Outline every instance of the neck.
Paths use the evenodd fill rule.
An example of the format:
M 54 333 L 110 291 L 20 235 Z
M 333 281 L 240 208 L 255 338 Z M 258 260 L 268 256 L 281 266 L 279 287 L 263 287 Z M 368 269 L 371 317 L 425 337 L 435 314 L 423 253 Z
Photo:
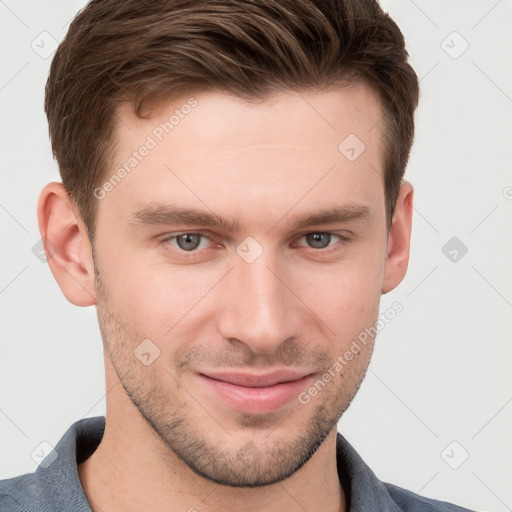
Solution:
M 142 416 L 126 395 L 121 385 L 115 385 L 114 377 L 107 378 L 107 408 L 105 432 L 102 441 L 94 453 L 78 467 L 79 477 L 93 512 L 134 512 L 143 509 L 149 512 L 177 511 L 206 512 L 222 510 L 226 512 L 261 511 L 271 512 L 284 511 L 290 512 L 321 510 L 327 512 L 345 512 L 346 508 L 344 496 L 337 472 L 336 455 L 336 429 L 332 431 L 309 461 L 299 470 L 288 478 L 278 483 L 256 488 L 246 488 L 223 486 L 196 474 L 172 452 Z

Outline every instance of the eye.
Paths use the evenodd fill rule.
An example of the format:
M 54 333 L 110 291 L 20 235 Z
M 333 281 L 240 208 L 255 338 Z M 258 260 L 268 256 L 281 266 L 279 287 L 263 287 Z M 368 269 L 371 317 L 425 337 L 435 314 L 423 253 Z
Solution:
M 181 233 L 174 235 L 170 236 L 163 240 L 164 243 L 169 243 L 175 247 L 183 251 L 190 252 L 194 251 L 198 249 L 204 249 L 208 245 L 207 242 L 212 242 L 212 239 L 201 233 Z M 173 243 L 176 242 L 176 245 Z
M 203 233 L 197 232 L 184 232 L 168 236 L 162 240 L 162 243 L 171 245 L 175 249 L 182 252 L 192 253 L 197 252 L 202 249 L 207 249 L 214 241 L 210 237 Z M 307 247 L 312 249 L 327 250 L 334 249 L 338 242 L 350 242 L 349 238 L 338 234 L 327 232 L 313 232 L 302 235 L 298 240 L 305 240 Z M 296 243 L 295 246 L 306 246 L 303 243 Z
M 313 233 L 308 233 L 302 236 L 301 239 L 304 238 L 309 247 L 316 249 L 324 249 L 328 247 L 332 247 L 338 241 L 347 241 L 350 239 L 341 235 L 327 232 L 315 232 Z

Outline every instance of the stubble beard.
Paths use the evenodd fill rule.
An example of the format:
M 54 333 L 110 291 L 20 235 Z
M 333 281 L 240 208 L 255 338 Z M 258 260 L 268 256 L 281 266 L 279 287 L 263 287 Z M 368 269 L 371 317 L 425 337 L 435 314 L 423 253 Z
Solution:
M 362 366 L 356 374 L 340 375 L 336 387 L 323 389 L 309 404 L 297 404 L 294 409 L 302 408 L 311 414 L 302 418 L 303 426 L 292 439 L 282 437 L 289 429 L 278 427 L 290 420 L 278 415 L 251 415 L 234 413 L 233 419 L 237 424 L 237 428 L 231 430 L 220 422 L 208 410 L 208 404 L 197 407 L 194 399 L 181 389 L 181 402 L 178 395 L 171 397 L 169 391 L 183 388 L 178 379 L 165 369 L 159 373 L 169 376 L 168 386 L 163 386 L 154 368 L 143 366 L 133 353 L 136 345 L 123 327 L 97 273 L 96 290 L 101 306 L 97 309 L 100 328 L 105 348 L 123 388 L 135 407 L 168 449 L 169 461 L 176 457 L 183 462 L 196 474 L 212 482 L 231 487 L 261 487 L 281 482 L 295 473 L 307 463 L 320 447 L 350 404 L 358 390 L 367 370 L 373 345 L 368 347 L 367 363 Z M 190 405 L 203 413 L 202 417 L 191 417 Z M 222 438 L 211 437 L 212 428 L 216 429 Z

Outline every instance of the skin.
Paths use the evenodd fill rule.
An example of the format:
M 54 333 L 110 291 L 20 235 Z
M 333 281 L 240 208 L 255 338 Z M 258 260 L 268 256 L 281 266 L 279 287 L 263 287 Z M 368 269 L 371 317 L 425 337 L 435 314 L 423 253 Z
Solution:
M 60 183 L 49 183 L 39 196 L 38 215 L 41 234 L 52 242 L 51 270 L 68 301 L 80 306 L 96 305 L 104 345 L 106 380 L 106 427 L 103 439 L 95 453 L 77 468 L 85 492 L 94 511 L 265 510 L 303 510 L 344 511 L 347 507 L 336 469 L 336 423 L 357 392 L 369 364 L 374 343 L 373 339 L 305 406 L 295 398 L 271 413 L 242 413 L 232 408 L 208 388 L 197 372 L 226 368 L 258 373 L 290 367 L 320 378 L 360 333 L 377 322 L 381 295 L 395 288 L 405 276 L 409 259 L 413 187 L 404 180 L 389 233 L 386 226 L 382 162 L 381 109 L 374 93 L 364 83 L 348 87 L 302 93 L 280 92 L 256 106 L 220 92 L 196 94 L 197 106 L 98 203 L 94 257 L 83 223 Z M 120 107 L 111 176 L 147 138 L 154 128 L 188 100 L 184 97 L 152 110 L 150 119 L 138 119 L 127 104 Z M 200 209 L 239 223 L 239 231 L 184 223 L 145 225 L 133 221 L 134 214 L 152 203 Z M 295 229 L 290 225 L 298 215 L 348 203 L 368 206 L 368 217 Z M 337 147 L 351 132 L 364 142 L 366 149 L 355 161 L 349 161 Z M 146 367 L 133 352 L 147 338 L 161 351 L 159 357 Z M 250 264 L 237 253 L 237 248 L 250 235 L 264 251 Z M 199 232 L 211 238 L 191 238 L 199 247 L 188 253 L 170 235 Z M 321 233 L 327 249 L 320 246 L 310 234 Z

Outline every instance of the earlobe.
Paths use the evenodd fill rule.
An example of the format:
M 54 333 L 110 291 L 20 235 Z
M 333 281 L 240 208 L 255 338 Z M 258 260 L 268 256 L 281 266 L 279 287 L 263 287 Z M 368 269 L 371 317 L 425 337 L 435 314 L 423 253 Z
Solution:
M 79 216 L 73 203 L 70 199 L 61 183 L 53 182 L 45 186 L 39 196 L 37 212 L 40 233 L 44 244 L 47 261 L 54 277 L 66 298 L 76 306 L 88 306 L 96 304 L 94 284 L 95 279 L 92 257 L 92 251 L 85 227 Z
M 394 289 L 404 278 L 406 274 L 409 260 L 412 223 L 413 199 L 413 187 L 411 183 L 403 181 L 398 199 L 396 204 L 391 227 L 388 237 L 388 246 L 382 290 L 383 295 Z

